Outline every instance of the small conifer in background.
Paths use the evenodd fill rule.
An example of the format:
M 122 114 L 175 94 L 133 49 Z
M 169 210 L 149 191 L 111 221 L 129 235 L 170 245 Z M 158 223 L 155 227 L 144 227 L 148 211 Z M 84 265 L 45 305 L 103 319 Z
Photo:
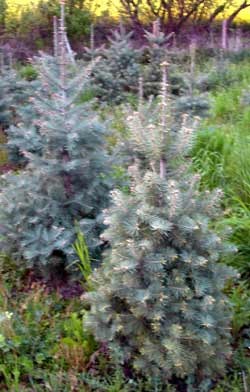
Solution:
M 183 85 L 180 91 L 180 96 L 176 98 L 175 107 L 177 113 L 188 113 L 192 115 L 198 115 L 202 117 L 207 114 L 210 107 L 209 100 L 207 95 L 205 91 L 203 91 L 204 78 L 204 74 L 200 73 L 197 66 L 197 48 L 196 41 L 192 41 L 189 47 L 189 62 L 187 71 L 181 73 L 181 77 Z M 209 76 L 205 75 L 205 79 Z
M 40 155 L 42 150 L 42 142 L 38 126 L 34 120 L 37 116 L 37 113 L 32 102 L 32 98 L 35 93 L 36 96 L 41 88 L 40 80 L 35 80 L 31 81 L 21 80 L 16 75 L 16 83 L 20 85 L 23 97 L 22 102 L 13 102 L 12 111 L 14 115 L 11 122 L 6 130 L 7 139 L 6 148 L 7 149 L 10 162 L 22 167 L 27 164 L 28 160 L 24 155 L 23 151 L 34 153 Z
M 0 69 L 0 128 L 5 130 L 6 129 L 20 120 L 20 114 L 18 110 L 21 106 L 26 106 L 30 95 L 33 90 L 33 84 L 21 78 L 19 74 L 10 66 L 3 65 Z
M 161 69 L 160 65 L 163 61 L 167 60 L 167 46 L 170 40 L 173 35 L 173 33 L 166 35 L 161 31 L 160 26 L 160 21 L 156 20 L 153 24 L 152 32 L 148 31 L 145 32 L 145 37 L 147 41 L 146 50 L 148 61 L 148 63 L 144 71 L 144 93 L 146 96 L 153 95 L 158 95 L 159 87 L 161 79 Z
M 140 68 L 139 62 L 141 51 L 133 47 L 131 40 L 133 33 L 127 33 L 121 23 L 119 30 L 115 30 L 109 38 L 109 46 L 106 48 L 102 46 L 99 50 L 94 48 L 93 37 L 91 41 L 91 48 L 85 53 L 91 57 L 95 57 L 99 56 L 101 59 L 93 69 L 92 77 L 95 94 L 101 101 L 111 103 L 121 103 L 127 93 L 136 92 L 135 87 L 139 78 Z
M 176 378 L 191 386 L 191 390 L 206 390 L 212 378 L 223 373 L 226 361 L 230 355 L 230 327 L 231 317 L 228 302 L 222 292 L 227 279 L 233 276 L 234 272 L 218 262 L 222 254 L 232 251 L 232 247 L 226 242 L 226 236 L 219 237 L 211 228 L 211 221 L 220 216 L 221 212 L 219 207 L 221 191 L 200 193 L 199 188 L 199 175 L 191 173 L 188 156 L 194 135 L 195 127 L 185 115 L 180 132 L 172 132 L 167 90 L 166 64 L 163 64 L 163 80 L 160 101 L 154 109 L 153 113 L 141 103 L 138 111 L 131 113 L 127 120 L 134 153 L 134 161 L 129 170 L 131 181 L 130 191 L 126 193 L 116 190 L 112 192 L 112 205 L 105 213 L 105 222 L 108 226 L 103 236 L 111 246 L 101 267 L 94 271 L 91 281 L 94 290 L 85 296 L 90 305 L 90 311 L 85 321 L 97 340 L 107 342 L 112 354 L 120 352 L 126 366 L 131 365 L 137 371 L 147 376 L 159 377 L 163 383 Z
M 24 157 L 20 155 L 20 148 L 19 143 L 23 142 L 31 150 L 40 148 L 37 144 L 36 133 L 35 137 L 31 139 L 26 126 L 22 135 L 20 135 L 19 126 L 17 130 L 16 125 L 25 122 L 30 125 L 32 116 L 35 114 L 30 104 L 29 99 L 38 87 L 39 82 L 35 80 L 29 81 L 23 78 L 20 72 L 14 69 L 11 64 L 6 64 L 3 57 L 1 57 L 2 63 L 0 69 L 0 129 L 3 133 L 4 145 L 1 146 L 6 156 L 10 162 L 19 165 L 24 163 L 27 161 Z M 11 135 L 12 137 L 6 138 Z
M 91 102 L 79 105 L 75 103 L 88 80 L 91 68 L 80 70 L 76 65 L 72 65 L 65 53 L 64 4 L 62 0 L 60 36 L 60 53 L 57 59 L 44 55 L 37 59 L 34 65 L 38 72 L 41 86 L 36 92 L 31 101 L 35 115 L 29 127 L 28 121 L 16 127 L 15 144 L 28 161 L 24 170 L 17 174 L 13 173 L 2 177 L 2 190 L 0 196 L 0 236 L 1 250 L 10 253 L 26 266 L 48 271 L 69 266 L 75 258 L 72 245 L 76 236 L 74 225 L 77 222 L 84 235 L 92 256 L 100 247 L 99 235 L 103 224 L 99 214 L 107 204 L 110 181 L 108 177 L 109 169 L 109 161 L 105 147 L 105 128 L 91 108 Z M 32 151 L 31 146 L 36 140 L 40 148 Z
M 99 47 L 96 47 L 95 40 L 95 28 L 94 24 L 91 24 L 90 32 L 90 36 L 89 47 L 88 46 L 84 47 L 83 59 L 86 61 L 94 60 L 95 59 L 102 55 L 103 51 L 105 47 L 105 44 Z

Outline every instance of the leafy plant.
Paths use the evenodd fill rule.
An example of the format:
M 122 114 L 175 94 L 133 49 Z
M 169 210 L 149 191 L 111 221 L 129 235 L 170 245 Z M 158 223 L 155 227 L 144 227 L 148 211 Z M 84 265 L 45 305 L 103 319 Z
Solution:
M 37 79 L 38 75 L 36 69 L 30 64 L 27 65 L 22 67 L 19 71 L 20 74 L 22 78 L 27 80 L 30 81 Z
M 5 380 L 0 382 L 1 388 L 6 385 L 8 390 L 19 391 L 22 383 L 28 384 L 46 382 L 47 374 L 64 373 L 71 371 L 73 375 L 85 370 L 92 354 L 96 351 L 98 347 L 92 336 L 83 329 L 82 318 L 80 311 L 80 301 L 76 299 L 69 302 L 54 294 L 48 294 L 45 288 L 38 284 L 33 283 L 32 291 L 25 293 L 19 292 L 17 297 L 11 295 L 9 291 L 1 285 L 0 302 L 0 374 Z
M 213 391 L 214 392 L 226 392 L 230 390 L 230 392 L 245 392 L 247 389 L 246 379 L 244 378 L 247 376 L 240 373 L 235 372 L 233 375 L 229 376 L 219 383 Z
M 78 229 L 77 237 L 73 246 L 74 249 L 79 258 L 80 262 L 79 267 L 84 278 L 88 285 L 90 274 L 92 273 L 91 262 L 91 261 L 88 249 L 83 233 L 81 233 Z
M 249 322 L 250 316 L 250 293 L 248 289 L 247 291 L 247 285 L 243 283 L 240 284 L 240 285 L 236 287 L 230 295 L 230 300 L 232 301 L 234 308 L 233 331 L 234 333 L 238 333 L 243 327 L 247 327 Z

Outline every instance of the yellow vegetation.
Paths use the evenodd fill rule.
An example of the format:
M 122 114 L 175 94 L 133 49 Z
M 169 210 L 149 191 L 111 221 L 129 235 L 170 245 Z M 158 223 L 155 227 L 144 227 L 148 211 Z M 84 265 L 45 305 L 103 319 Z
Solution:
M 107 11 L 113 16 L 117 16 L 119 12 L 119 8 L 120 0 L 88 0 L 88 5 L 91 11 L 95 14 L 99 16 L 104 12 Z M 27 7 L 34 7 L 38 0 L 7 0 L 8 8 L 8 13 L 9 17 L 13 15 L 17 16 L 21 11 Z M 249 8 L 241 12 L 237 20 L 250 20 L 250 6 Z M 237 0 L 239 4 L 243 0 Z

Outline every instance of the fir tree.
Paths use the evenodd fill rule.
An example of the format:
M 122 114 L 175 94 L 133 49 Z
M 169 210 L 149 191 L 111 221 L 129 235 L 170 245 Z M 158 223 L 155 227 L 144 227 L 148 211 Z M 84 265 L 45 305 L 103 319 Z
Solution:
M 98 120 L 89 103 L 77 105 L 76 100 L 84 85 L 88 79 L 91 68 L 81 71 L 68 63 L 65 53 L 64 40 L 63 6 L 62 5 L 60 56 L 56 59 L 44 55 L 36 61 L 35 65 L 39 75 L 41 87 L 31 101 L 36 115 L 30 127 L 25 130 L 20 128 L 20 142 L 15 141 L 22 153 L 28 160 L 27 167 L 18 174 L 10 174 L 2 177 L 3 186 L 0 196 L 0 219 L 1 249 L 26 262 L 26 265 L 43 269 L 52 268 L 63 261 L 68 267 L 75 258 L 72 245 L 75 238 L 75 231 L 74 227 L 76 220 L 83 232 L 92 254 L 99 248 L 100 242 L 98 238 L 102 227 L 100 212 L 107 205 L 109 185 L 109 162 L 105 150 L 105 128 Z M 35 139 L 41 147 L 39 151 L 31 152 L 31 146 Z
M 199 175 L 191 173 L 188 155 L 192 143 L 195 127 L 190 126 L 188 118 L 184 118 L 181 130 L 172 134 L 171 119 L 167 104 L 166 72 L 164 76 L 161 100 L 152 114 L 140 104 L 140 110 L 131 114 L 127 119 L 134 151 L 134 163 L 130 168 L 131 184 L 129 193 L 116 190 L 112 192 L 112 205 L 105 213 L 105 223 L 109 226 L 102 236 L 112 244 L 101 267 L 93 272 L 92 285 L 95 289 L 86 295 L 91 309 L 85 320 L 97 340 L 107 342 L 112 352 L 121 351 L 125 362 L 146 375 L 159 376 L 163 381 L 170 380 L 174 377 L 183 379 L 188 377 L 189 384 L 194 386 L 198 379 L 205 389 L 206 381 L 223 372 L 226 358 L 230 355 L 230 313 L 227 301 L 222 292 L 226 280 L 234 274 L 227 267 L 217 263 L 221 255 L 233 249 L 210 228 L 211 220 L 220 216 L 219 202 L 222 191 L 199 193 Z
M 34 119 L 37 114 L 35 109 L 31 102 L 33 94 L 36 94 L 41 87 L 39 80 L 29 81 L 21 79 L 16 75 L 15 80 L 18 96 L 15 91 L 9 95 L 10 99 L 8 110 L 11 114 L 8 126 L 5 131 L 7 138 L 6 148 L 7 148 L 9 160 L 16 165 L 21 166 L 25 165 L 29 160 L 23 155 L 23 151 L 32 152 L 32 153 L 41 154 L 42 146 L 42 141 L 39 132 L 38 127 L 35 123 Z
M 3 63 L 0 72 L 0 127 L 6 136 L 9 136 L 8 140 L 4 147 L 8 155 L 8 159 L 13 163 L 18 165 L 23 164 L 28 161 L 20 154 L 20 143 L 27 147 L 30 146 L 30 150 L 33 151 L 41 147 L 37 145 L 37 141 L 35 137 L 31 139 L 30 134 L 27 130 L 27 126 L 31 125 L 31 120 L 34 113 L 30 104 L 29 99 L 37 88 L 39 88 L 39 82 L 35 80 L 30 82 L 22 78 L 15 69 L 12 68 Z M 15 125 L 25 123 L 21 133 L 21 127 Z
M 181 74 L 182 83 L 182 87 L 180 90 L 180 96 L 176 98 L 175 107 L 177 113 L 188 113 L 192 115 L 198 115 L 201 117 L 206 114 L 210 107 L 208 98 L 207 94 L 203 90 L 204 80 L 204 74 L 198 73 L 196 55 L 197 50 L 195 41 L 190 43 L 189 52 L 189 56 L 190 60 L 188 70 Z M 207 74 L 205 76 L 207 79 Z
M 102 101 L 107 102 L 113 102 L 120 103 L 128 92 L 136 92 L 135 88 L 139 77 L 140 65 L 139 67 L 140 50 L 134 49 L 131 42 L 132 32 L 126 33 L 124 28 L 121 24 L 120 30 L 113 31 L 112 35 L 109 39 L 109 48 L 101 47 L 98 51 L 92 46 L 87 54 L 95 57 L 99 55 L 101 59 L 94 68 L 92 77 L 96 96 Z
M 151 95 L 158 95 L 159 87 L 161 79 L 161 69 L 160 64 L 167 59 L 167 45 L 173 34 L 165 35 L 160 29 L 160 21 L 156 20 L 153 24 L 152 32 L 146 31 L 145 33 L 145 37 L 147 41 L 147 48 L 146 46 L 148 60 L 148 64 L 144 72 L 144 79 L 145 81 L 144 92 L 146 96 Z
M 105 48 L 105 44 L 101 45 L 103 46 L 97 47 L 95 45 L 95 31 L 93 23 L 91 26 L 90 32 L 90 36 L 89 47 L 84 47 L 84 50 L 83 57 L 85 61 L 92 61 L 97 58 L 102 56 L 103 52 L 103 51 Z
M 29 97 L 33 89 L 33 84 L 21 78 L 16 71 L 12 68 L 3 64 L 3 65 L 0 71 L 0 128 L 5 130 L 11 125 L 16 123 L 20 118 L 20 114 L 18 111 L 18 107 L 27 105 Z
M 6 134 L 8 137 L 7 141 L 6 146 L 8 153 L 9 160 L 20 167 L 24 167 L 29 161 L 27 153 L 33 153 L 31 154 L 41 155 L 43 147 L 43 141 L 39 129 L 38 125 L 35 124 L 34 117 L 36 116 L 36 112 L 32 104 L 29 104 L 20 106 L 17 110 L 18 120 L 16 125 L 12 125 L 6 130 Z

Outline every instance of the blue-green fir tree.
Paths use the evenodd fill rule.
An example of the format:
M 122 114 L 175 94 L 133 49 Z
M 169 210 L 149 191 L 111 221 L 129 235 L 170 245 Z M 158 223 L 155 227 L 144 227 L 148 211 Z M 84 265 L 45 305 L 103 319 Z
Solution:
M 5 136 L 10 136 L 7 141 L 3 146 L 5 153 L 8 153 L 8 160 L 16 165 L 24 164 L 27 160 L 20 154 L 20 142 L 25 143 L 26 148 L 29 144 L 31 150 L 38 149 L 41 147 L 36 144 L 36 139 L 31 139 L 27 131 L 27 126 L 31 124 L 31 119 L 34 113 L 30 104 L 29 99 L 37 88 L 39 88 L 38 81 L 28 81 L 21 77 L 21 76 L 12 66 L 4 64 L 4 57 L 0 72 L 0 130 L 2 130 Z M 15 125 L 24 123 L 26 121 L 23 131 L 21 136 L 20 131 L 21 127 Z
M 76 103 L 78 97 L 88 79 L 91 69 L 79 70 L 76 65 L 68 64 L 64 46 L 64 40 L 63 5 L 62 7 L 60 53 L 59 58 L 52 58 L 44 55 L 36 60 L 35 66 L 39 74 L 41 87 L 32 99 L 33 108 L 36 114 L 25 134 L 23 127 L 20 131 L 20 143 L 15 142 L 28 161 L 23 171 L 6 175 L 1 178 L 2 186 L 0 197 L 0 234 L 1 250 L 10 253 L 27 266 L 46 271 L 56 268 L 63 263 L 67 268 L 75 258 L 72 245 L 75 238 L 75 224 L 77 223 L 83 232 L 92 255 L 97 253 L 100 246 L 99 235 L 103 226 L 100 214 L 103 208 L 107 205 L 110 182 L 109 177 L 109 158 L 106 153 L 105 138 L 106 129 L 92 110 L 90 103 L 80 104 Z M 36 137 L 41 148 L 32 153 L 31 147 Z
M 18 110 L 19 107 L 27 107 L 29 98 L 32 92 L 35 87 L 33 87 L 34 83 L 29 82 L 24 79 L 12 68 L 3 64 L 0 70 L 0 128 L 4 130 L 8 128 L 12 125 L 17 123 L 20 119 L 20 114 Z
M 95 94 L 101 101 L 111 103 L 121 103 L 126 94 L 136 92 L 135 86 L 137 85 L 140 72 L 140 67 L 139 63 L 141 51 L 134 48 L 131 40 L 133 33 L 131 32 L 127 33 L 122 25 L 121 25 L 119 30 L 112 31 L 112 37 L 109 37 L 109 44 L 107 48 L 101 47 L 99 51 L 93 48 L 93 44 L 87 54 L 95 57 L 99 55 L 100 59 L 96 64 L 93 70 L 92 76 L 93 82 L 93 86 Z
M 125 363 L 145 375 L 160 378 L 163 383 L 169 380 L 178 379 L 190 385 L 190 391 L 203 391 L 208 387 L 210 380 L 223 373 L 226 360 L 230 357 L 230 327 L 231 317 L 228 303 L 222 292 L 227 279 L 233 276 L 233 271 L 218 263 L 221 255 L 233 250 L 226 240 L 226 232 L 219 237 L 211 227 L 212 220 L 220 216 L 220 190 L 201 193 L 199 189 L 199 176 L 190 172 L 189 152 L 194 136 L 194 128 L 186 116 L 179 132 L 171 132 L 171 116 L 168 109 L 166 74 L 164 70 L 163 86 L 160 102 L 154 109 L 153 113 L 141 104 L 139 110 L 130 114 L 127 120 L 130 131 L 130 139 L 134 152 L 134 162 L 130 167 L 131 184 L 129 193 L 114 189 L 112 193 L 112 206 L 105 211 L 105 222 L 108 226 L 102 237 L 110 242 L 111 248 L 107 253 L 102 266 L 94 271 L 91 283 L 92 291 L 85 296 L 91 307 L 85 321 L 98 341 L 106 342 L 111 351 L 111 355 L 119 351 Z
M 41 87 L 40 81 L 38 80 L 28 81 L 23 79 L 13 70 L 9 70 L 9 73 L 12 77 L 13 88 L 6 92 L 5 97 L 8 96 L 8 103 L 6 107 L 7 110 L 0 110 L 3 116 L 8 113 L 8 123 L 5 132 L 8 138 L 7 139 L 6 147 L 8 154 L 9 161 L 19 166 L 25 165 L 29 160 L 21 152 L 26 151 L 40 154 L 42 149 L 42 141 L 38 131 L 38 127 L 35 123 L 34 119 L 37 113 L 31 101 L 34 94 L 37 94 Z M 2 99 L 6 106 L 5 99 Z M 7 79 L 12 78 L 9 75 Z
M 192 41 L 189 47 L 189 56 L 190 60 L 189 62 L 187 71 L 181 73 L 182 85 L 179 92 L 180 96 L 176 98 L 175 107 L 177 114 L 184 113 L 188 113 L 192 115 L 198 115 L 202 117 L 207 114 L 208 109 L 209 110 L 210 106 L 208 97 L 205 91 L 203 91 L 204 75 L 199 72 L 197 68 L 197 53 L 196 42 Z M 205 78 L 208 78 L 208 75 L 205 75 Z
M 88 46 L 84 47 L 83 59 L 86 61 L 94 60 L 95 59 L 102 56 L 104 48 L 105 48 L 105 44 L 101 45 L 100 47 L 96 47 L 95 40 L 95 29 L 94 24 L 91 24 L 90 33 L 89 48 Z
M 148 63 L 144 70 L 144 93 L 146 96 L 153 95 L 157 95 L 158 93 L 161 80 L 161 69 L 160 64 L 168 58 L 167 46 L 170 40 L 173 35 L 172 33 L 166 35 L 161 31 L 160 26 L 160 21 L 156 20 L 153 24 L 152 32 L 148 31 L 145 32 L 145 37 L 147 41 L 146 50 Z

